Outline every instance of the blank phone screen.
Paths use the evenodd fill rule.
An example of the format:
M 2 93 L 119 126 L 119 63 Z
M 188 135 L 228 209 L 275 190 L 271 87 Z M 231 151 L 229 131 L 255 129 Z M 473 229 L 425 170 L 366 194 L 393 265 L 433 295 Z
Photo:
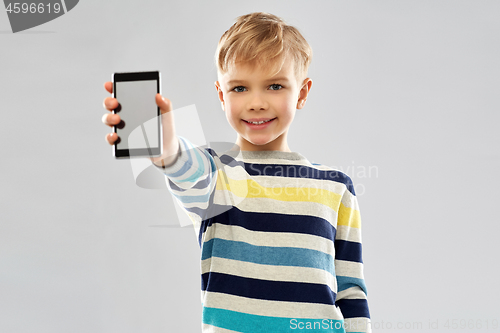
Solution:
M 157 91 L 157 86 L 158 82 L 155 80 L 141 80 L 139 81 L 121 81 L 115 82 L 115 97 L 120 105 L 118 112 L 123 122 L 123 128 L 117 128 L 117 133 L 121 141 L 117 144 L 117 149 L 121 150 L 148 149 L 159 149 L 160 145 L 158 130 L 158 113 L 155 98 Z

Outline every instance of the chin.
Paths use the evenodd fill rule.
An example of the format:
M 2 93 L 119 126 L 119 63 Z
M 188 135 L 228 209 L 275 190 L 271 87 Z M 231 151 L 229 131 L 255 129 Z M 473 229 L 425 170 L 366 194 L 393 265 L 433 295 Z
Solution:
M 269 144 L 273 141 L 272 140 L 265 138 L 267 139 L 255 139 L 249 138 L 251 139 L 247 139 L 248 142 L 254 145 L 262 146 L 263 145 Z

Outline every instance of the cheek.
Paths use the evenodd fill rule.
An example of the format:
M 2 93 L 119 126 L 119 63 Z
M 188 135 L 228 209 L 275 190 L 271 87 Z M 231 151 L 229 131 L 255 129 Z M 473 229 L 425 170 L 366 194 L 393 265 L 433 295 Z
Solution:
M 226 107 L 228 110 L 229 111 L 234 114 L 240 113 L 244 108 L 244 102 L 245 102 L 243 98 L 231 98 L 226 100 Z
M 288 119 L 289 118 L 293 119 L 293 116 L 295 112 L 296 108 L 297 101 L 292 98 L 285 98 L 287 99 L 283 99 L 278 102 L 277 106 L 280 110 L 281 116 Z
M 232 100 L 228 100 L 225 104 L 225 109 L 226 117 L 229 123 L 232 124 L 238 124 L 240 118 L 240 114 L 238 104 L 236 101 Z

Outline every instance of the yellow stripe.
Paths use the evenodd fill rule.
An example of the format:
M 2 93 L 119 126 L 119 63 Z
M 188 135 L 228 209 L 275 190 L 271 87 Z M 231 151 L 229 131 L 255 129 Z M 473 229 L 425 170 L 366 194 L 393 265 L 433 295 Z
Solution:
M 338 220 L 337 224 L 339 225 L 346 226 L 354 228 L 359 228 L 361 227 L 361 223 L 360 214 L 358 210 L 344 206 L 341 202 L 338 214 Z
M 339 208 L 341 198 L 340 194 L 327 190 L 315 187 L 265 187 L 251 179 L 235 180 L 230 178 L 220 170 L 218 170 L 219 174 L 217 178 L 216 190 L 226 190 L 241 198 L 267 198 L 282 201 L 316 202 L 327 206 L 331 208 L 336 212 Z

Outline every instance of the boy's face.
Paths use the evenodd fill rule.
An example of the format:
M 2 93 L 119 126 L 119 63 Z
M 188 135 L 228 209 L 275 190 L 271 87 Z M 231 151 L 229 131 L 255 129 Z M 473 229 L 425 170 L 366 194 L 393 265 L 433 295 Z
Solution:
M 255 68 L 247 64 L 236 65 L 231 71 L 219 76 L 219 80 L 215 84 L 222 107 L 230 124 L 236 131 L 238 135 L 236 143 L 242 150 L 256 151 L 261 150 L 276 150 L 290 152 L 287 142 L 287 132 L 294 118 L 296 109 L 301 109 L 304 105 L 312 83 L 311 79 L 306 79 L 299 85 L 294 73 L 293 61 L 287 60 L 284 64 L 280 72 L 275 75 L 270 75 L 257 66 Z M 249 120 L 257 122 L 263 120 L 271 121 L 258 125 L 250 124 Z

